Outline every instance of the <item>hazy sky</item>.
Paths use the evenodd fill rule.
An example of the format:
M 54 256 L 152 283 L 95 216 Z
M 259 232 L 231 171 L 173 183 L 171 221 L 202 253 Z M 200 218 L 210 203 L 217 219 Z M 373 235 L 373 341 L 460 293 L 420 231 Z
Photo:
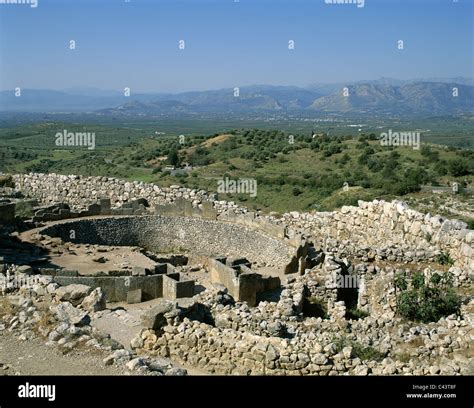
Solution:
M 323 82 L 339 82 L 390 77 L 405 79 L 427 77 L 473 76 L 473 0 L 365 0 L 364 8 L 351 4 L 327 5 L 323 0 L 118 0 L 37 0 L 39 6 L 0 4 L 0 89 L 22 88 L 61 89 L 78 86 L 87 86 L 119 90 L 129 86 L 133 92 L 200 90 L 256 84 L 301 85 Z M 76 40 L 76 50 L 69 50 L 69 40 Z M 404 40 L 404 50 L 397 50 L 397 40 Z M 179 40 L 185 40 L 185 50 L 179 50 Z M 296 42 L 293 50 L 288 49 L 289 40 Z

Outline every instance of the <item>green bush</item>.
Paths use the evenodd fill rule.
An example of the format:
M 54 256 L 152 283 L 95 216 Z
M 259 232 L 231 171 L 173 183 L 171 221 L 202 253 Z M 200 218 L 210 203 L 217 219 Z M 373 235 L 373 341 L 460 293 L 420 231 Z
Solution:
M 323 151 L 323 153 L 325 157 L 329 157 L 333 155 L 333 154 L 337 154 L 341 152 L 342 150 L 341 146 L 339 144 L 335 143 L 331 143 L 327 145 L 326 145 Z
M 292 191 L 293 195 L 294 196 L 298 196 L 302 194 L 303 193 L 298 187 L 294 187 Z
M 179 165 L 180 161 L 180 159 L 179 154 L 177 149 L 171 149 L 167 157 L 168 163 L 174 166 L 175 166 Z
M 449 253 L 442 252 L 436 256 L 436 260 L 439 264 L 444 265 L 452 266 L 454 264 L 454 260 L 450 257 Z
M 20 201 L 16 203 L 15 210 L 15 215 L 21 218 L 29 218 L 33 217 L 34 213 L 33 209 L 33 205 L 31 201 Z
M 346 312 L 346 318 L 349 319 L 356 320 L 363 319 L 369 316 L 369 313 L 363 310 L 356 308 L 352 308 L 354 309 L 348 309 Z
M 383 161 L 379 158 L 377 157 L 371 157 L 367 159 L 367 167 L 373 172 L 377 172 L 381 171 L 384 167 Z
M 469 169 L 468 163 L 465 160 L 461 159 L 454 159 L 449 162 L 449 169 L 452 176 L 457 177 L 465 176 L 470 174 L 471 173 Z
M 428 283 L 423 274 L 419 272 L 415 272 L 411 278 L 411 282 L 409 282 L 405 274 L 396 274 L 394 281 L 395 287 L 397 291 L 397 313 L 404 318 L 414 321 L 420 321 L 425 323 L 438 321 L 442 317 L 460 313 L 460 300 L 453 288 L 453 276 L 449 273 L 440 274 L 434 273 Z
M 365 346 L 360 343 L 356 341 L 350 340 L 346 338 L 332 340 L 338 353 L 340 353 L 344 347 L 352 347 L 351 358 L 358 358 L 364 361 L 381 361 L 385 356 L 385 354 L 381 352 L 370 346 Z

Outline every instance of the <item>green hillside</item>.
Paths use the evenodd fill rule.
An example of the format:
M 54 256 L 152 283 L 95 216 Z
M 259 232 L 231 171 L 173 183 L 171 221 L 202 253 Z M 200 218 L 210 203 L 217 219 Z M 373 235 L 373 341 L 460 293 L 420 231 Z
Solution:
M 474 151 L 425 144 L 418 150 L 409 147 L 383 147 L 374 135 L 339 136 L 291 134 L 282 131 L 257 129 L 235 130 L 222 135 L 188 136 L 181 140 L 179 136 L 155 135 L 149 130 L 103 126 L 87 126 L 87 132 L 96 132 L 96 147 L 93 151 L 83 147 L 61 148 L 54 145 L 54 133 L 59 127 L 72 131 L 85 131 L 83 125 L 61 124 L 46 124 L 16 128 L 15 132 L 3 129 L 0 135 L 0 172 L 54 172 L 68 174 L 97 175 L 160 183 L 164 185 L 178 184 L 215 191 L 219 179 L 255 178 L 259 189 L 255 198 L 247 194 L 220 194 L 219 198 L 239 202 L 249 207 L 281 212 L 291 210 L 330 210 L 345 204 L 356 204 L 358 199 L 391 198 L 417 193 L 422 185 L 447 185 L 455 180 L 470 184 L 474 178 Z M 188 174 L 172 176 L 164 169 L 171 164 L 181 167 L 185 163 L 192 164 L 193 170 Z

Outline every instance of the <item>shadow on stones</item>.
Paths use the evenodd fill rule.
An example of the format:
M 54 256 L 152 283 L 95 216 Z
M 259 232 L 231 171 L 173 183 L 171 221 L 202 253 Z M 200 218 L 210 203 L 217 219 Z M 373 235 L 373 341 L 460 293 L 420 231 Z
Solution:
M 8 264 L 27 265 L 35 266 L 41 264 L 41 266 L 46 265 L 52 265 L 49 262 L 51 258 L 49 256 L 47 251 L 31 243 L 23 242 L 17 237 L 13 237 L 7 234 L 0 233 L 0 257 L 3 257 L 3 262 Z
M 194 295 L 197 295 L 205 291 L 206 289 L 203 285 L 199 284 L 195 284 L 194 289 Z
M 305 297 L 303 303 L 303 315 L 306 317 L 313 317 L 317 318 L 319 317 L 323 319 L 328 319 L 329 317 L 327 310 L 327 307 L 322 300 L 312 297 Z
M 262 301 L 272 302 L 276 303 L 280 300 L 281 296 L 281 294 L 284 288 L 280 287 L 276 289 L 275 290 L 262 292 L 257 293 L 257 304 Z
M 215 321 L 213 316 L 209 307 L 201 303 L 195 303 L 190 307 L 186 308 L 181 311 L 180 318 L 187 318 L 191 320 L 198 321 L 215 327 Z

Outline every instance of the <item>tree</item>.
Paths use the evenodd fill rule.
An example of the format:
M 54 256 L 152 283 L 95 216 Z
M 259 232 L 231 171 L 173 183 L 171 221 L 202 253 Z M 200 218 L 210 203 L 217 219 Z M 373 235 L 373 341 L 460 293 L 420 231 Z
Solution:
M 180 162 L 179 154 L 177 149 L 173 148 L 174 149 L 171 149 L 168 155 L 167 159 L 170 165 L 177 166 Z
M 470 174 L 470 172 L 467 164 L 465 160 L 454 159 L 449 162 L 449 169 L 452 176 L 457 177 L 464 176 Z
M 431 149 L 430 147 L 425 145 L 425 146 L 422 147 L 420 152 L 422 156 L 426 157 L 430 162 L 435 162 L 439 160 L 439 152 Z
M 378 172 L 382 170 L 384 166 L 383 162 L 376 156 L 371 156 L 367 161 L 367 165 L 369 169 L 373 172 Z
M 420 272 L 415 272 L 411 277 L 411 283 L 404 273 L 399 273 L 395 276 L 394 283 L 397 293 L 397 313 L 407 319 L 414 321 L 429 322 L 438 321 L 441 317 L 460 313 L 460 299 L 453 288 L 453 276 L 448 272 L 443 274 L 435 273 L 428 279 Z

